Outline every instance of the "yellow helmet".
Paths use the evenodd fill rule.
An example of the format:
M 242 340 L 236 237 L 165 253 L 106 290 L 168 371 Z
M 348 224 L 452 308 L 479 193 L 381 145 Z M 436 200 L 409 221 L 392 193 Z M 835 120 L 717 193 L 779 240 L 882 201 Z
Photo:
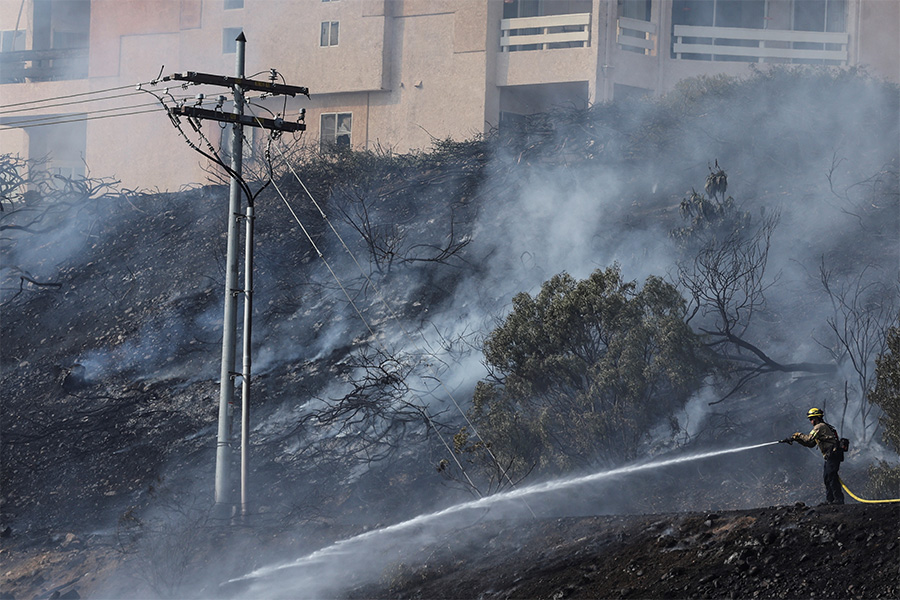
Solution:
M 816 417 L 823 418 L 824 416 L 824 412 L 820 409 L 815 407 L 810 409 L 809 410 L 807 414 L 807 418 L 811 418 Z

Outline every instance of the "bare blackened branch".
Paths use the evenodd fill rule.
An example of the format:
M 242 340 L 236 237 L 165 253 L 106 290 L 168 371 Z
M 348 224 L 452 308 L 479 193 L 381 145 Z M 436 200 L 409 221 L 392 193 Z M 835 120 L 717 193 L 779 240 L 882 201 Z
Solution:
M 705 187 L 710 197 L 694 192 L 681 203 L 682 216 L 690 220 L 689 226 L 673 231 L 673 236 L 680 245 L 685 258 L 677 264 L 677 282 L 688 298 L 687 322 L 697 321 L 697 329 L 705 334 L 707 346 L 729 365 L 730 372 L 739 375 L 735 384 L 718 402 L 725 400 L 754 378 L 773 372 L 804 372 L 820 374 L 834 372 L 834 365 L 806 362 L 786 363 L 775 359 L 761 346 L 750 339 L 754 314 L 765 309 L 767 290 L 777 282 L 778 276 L 768 278 L 767 269 L 771 237 L 781 217 L 777 211 L 764 212 L 761 219 L 755 221 L 750 214 L 739 210 L 731 197 L 723 199 L 726 182 L 725 173 L 716 165 L 716 171 L 712 167 Z
M 852 390 L 859 396 L 858 410 L 854 416 L 862 428 L 864 438 L 877 426 L 873 413 L 874 408 L 866 399 L 869 391 L 874 385 L 874 362 L 876 357 L 884 353 L 886 349 L 887 332 L 891 325 L 896 311 L 897 288 L 872 279 L 870 275 L 871 267 L 863 268 L 855 278 L 845 284 L 836 284 L 832 272 L 827 268 L 823 258 L 820 267 L 820 281 L 832 304 L 833 315 L 827 319 L 827 324 L 832 333 L 835 342 L 831 349 L 839 365 L 848 367 L 856 380 Z

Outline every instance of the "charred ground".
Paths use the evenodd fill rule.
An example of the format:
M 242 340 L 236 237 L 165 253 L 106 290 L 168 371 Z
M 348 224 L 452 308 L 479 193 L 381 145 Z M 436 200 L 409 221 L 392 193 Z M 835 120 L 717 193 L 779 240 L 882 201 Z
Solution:
M 798 505 L 740 511 L 572 518 L 533 522 L 478 524 L 477 541 L 462 547 L 450 545 L 422 549 L 429 554 L 426 566 L 412 569 L 398 568 L 384 575 L 384 585 L 359 588 L 350 594 L 351 598 L 642 598 L 894 598 L 900 591 L 896 577 L 900 524 L 898 508 L 889 506 L 813 507 Z
M 377 583 L 359 580 L 348 567 L 343 587 L 333 597 L 356 598 L 544 598 L 549 599 L 582 598 L 896 598 L 899 592 L 896 576 L 900 539 L 900 515 L 895 505 L 856 505 L 813 507 L 801 504 L 736 511 L 513 520 L 478 522 L 450 534 L 434 544 L 405 549 L 384 569 Z M 70 535 L 44 539 L 20 535 L 4 540 L 3 598 L 151 597 L 156 594 L 134 578 L 131 587 L 111 590 L 105 582 L 127 563 L 110 538 L 99 534 L 80 536 Z M 241 543 L 249 558 L 256 552 L 269 552 L 276 544 L 290 557 L 309 549 L 307 540 L 243 530 Z M 241 597 L 241 587 L 210 585 L 191 594 L 200 597 Z M 233 535 L 222 531 L 216 541 L 237 543 Z M 305 591 L 284 589 L 284 598 Z M 199 566 L 212 567 L 204 558 Z

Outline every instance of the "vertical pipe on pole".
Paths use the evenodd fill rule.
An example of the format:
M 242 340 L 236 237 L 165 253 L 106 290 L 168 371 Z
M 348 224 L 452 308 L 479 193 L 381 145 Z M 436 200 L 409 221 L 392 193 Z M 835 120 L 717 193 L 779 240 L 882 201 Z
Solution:
M 249 511 L 247 493 L 248 452 L 249 436 L 249 401 L 251 378 L 251 336 L 253 281 L 254 208 L 251 203 L 246 209 L 245 228 L 246 226 L 245 241 L 244 306 L 243 337 L 242 356 L 243 360 L 242 379 L 241 442 L 241 515 L 246 516 Z
M 233 173 L 230 183 L 225 284 L 222 355 L 220 378 L 220 391 L 215 480 L 215 501 L 218 513 L 223 514 L 228 510 L 230 502 L 231 423 L 234 389 L 233 376 L 235 359 L 236 315 L 237 245 L 237 222 L 240 217 L 240 199 L 241 189 L 238 179 L 242 170 L 242 126 L 239 121 L 232 125 L 231 168 Z M 236 77 L 244 79 L 245 46 L 246 40 L 242 31 L 236 39 Z M 243 115 L 244 105 L 243 91 L 237 84 L 234 88 L 234 114 Z

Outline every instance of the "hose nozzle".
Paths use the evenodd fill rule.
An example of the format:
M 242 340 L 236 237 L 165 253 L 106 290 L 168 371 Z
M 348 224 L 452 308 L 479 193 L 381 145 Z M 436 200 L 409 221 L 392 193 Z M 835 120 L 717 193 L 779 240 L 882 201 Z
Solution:
M 780 440 L 779 439 L 779 443 L 783 443 L 792 444 L 794 440 L 791 437 Z

